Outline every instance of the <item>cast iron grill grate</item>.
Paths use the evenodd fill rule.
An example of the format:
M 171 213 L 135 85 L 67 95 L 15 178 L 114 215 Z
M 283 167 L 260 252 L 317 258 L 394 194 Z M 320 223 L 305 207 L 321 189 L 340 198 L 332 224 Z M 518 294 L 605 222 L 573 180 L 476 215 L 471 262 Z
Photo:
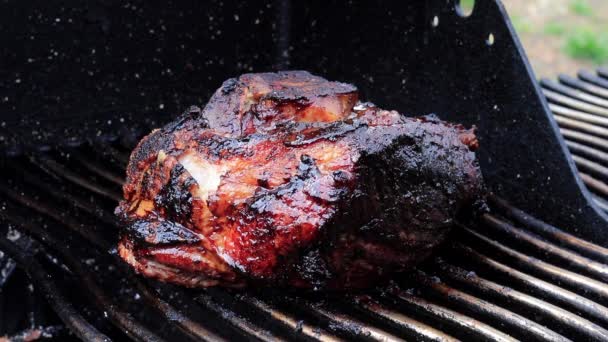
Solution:
M 592 194 L 595 202 L 602 209 L 608 212 L 608 69 L 600 68 L 595 73 L 587 71 L 580 71 L 577 78 L 565 75 L 560 75 L 557 82 L 546 78 L 540 81 L 552 112 L 569 149 L 573 159 L 579 169 L 579 175 Z
M 530 216 L 497 198 L 491 198 L 492 213 L 481 217 L 477 222 L 460 225 L 454 232 L 452 242 L 418 270 L 406 275 L 385 287 L 362 293 L 341 294 L 295 293 L 273 289 L 240 291 L 222 289 L 190 290 L 146 280 L 135 275 L 120 261 L 113 248 L 119 226 L 112 212 L 120 193 L 123 171 L 131 147 L 117 142 L 103 146 L 91 144 L 76 148 L 5 159 L 1 167 L 7 181 L 0 186 L 2 197 L 0 247 L 5 253 L 0 315 L 11 318 L 2 323 L 2 333 L 17 337 L 24 334 L 87 340 L 122 340 L 126 337 L 140 341 L 185 340 L 228 340 L 242 338 L 253 340 L 395 340 L 411 338 L 423 340 L 563 340 L 567 339 L 608 340 L 608 249 L 577 238 Z M 43 293 L 49 305 L 69 329 L 61 328 L 60 320 L 40 303 Z M 10 255 L 18 267 L 28 271 L 29 280 L 16 271 L 5 255 Z

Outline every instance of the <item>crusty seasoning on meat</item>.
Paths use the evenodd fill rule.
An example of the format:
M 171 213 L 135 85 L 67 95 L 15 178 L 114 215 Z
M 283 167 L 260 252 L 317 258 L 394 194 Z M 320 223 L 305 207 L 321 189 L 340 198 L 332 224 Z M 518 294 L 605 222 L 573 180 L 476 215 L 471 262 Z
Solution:
M 331 82 L 303 71 L 288 71 L 275 73 L 247 74 L 225 81 L 203 109 L 192 107 L 173 122 L 145 137 L 133 151 L 128 168 L 123 200 L 117 210 L 125 225 L 119 245 L 120 255 L 140 273 L 147 276 L 191 287 L 201 287 L 218 285 L 236 287 L 254 283 L 320 289 L 360 288 L 369 286 L 395 272 L 409 269 L 428 256 L 444 239 L 458 215 L 471 210 L 483 200 L 482 178 L 474 153 L 478 143 L 473 131 L 456 124 L 446 123 L 432 116 L 410 118 L 359 101 L 357 89 L 349 84 Z

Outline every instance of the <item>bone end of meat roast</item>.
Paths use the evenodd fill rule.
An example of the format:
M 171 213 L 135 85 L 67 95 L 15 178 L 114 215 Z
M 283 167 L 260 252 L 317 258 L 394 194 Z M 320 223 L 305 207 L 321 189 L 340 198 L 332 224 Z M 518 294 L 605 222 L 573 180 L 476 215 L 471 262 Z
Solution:
M 145 276 L 190 287 L 226 286 L 237 287 L 253 284 L 319 289 L 343 289 L 368 287 L 391 274 L 409 269 L 427 257 L 444 239 L 457 217 L 483 203 L 484 186 L 474 151 L 478 145 L 473 130 L 441 121 L 434 116 L 408 117 L 358 101 L 358 91 L 353 85 L 328 81 L 304 71 L 286 71 L 275 73 L 246 74 L 226 81 L 214 94 L 204 109 L 192 107 L 176 120 L 146 136 L 133 151 L 128 168 L 123 200 L 116 211 L 124 223 L 119 246 L 120 256 Z

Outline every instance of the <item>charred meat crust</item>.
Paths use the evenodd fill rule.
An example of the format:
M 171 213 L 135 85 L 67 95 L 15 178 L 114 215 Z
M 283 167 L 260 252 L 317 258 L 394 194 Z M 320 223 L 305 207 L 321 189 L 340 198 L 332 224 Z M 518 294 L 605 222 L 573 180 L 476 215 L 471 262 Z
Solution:
M 444 238 L 456 217 L 483 202 L 483 183 L 474 152 L 478 145 L 474 132 L 459 125 L 446 123 L 433 116 L 406 118 L 393 111 L 382 110 L 369 103 L 358 103 L 357 91 L 352 85 L 328 81 L 303 71 L 245 75 L 226 81 L 203 109 L 192 107 L 173 122 L 145 137 L 133 151 L 127 172 L 124 199 L 116 210 L 125 223 L 119 248 L 121 256 L 139 272 L 152 277 L 189 286 L 241 286 L 248 282 L 311 288 L 339 289 L 367 287 L 394 272 L 409 269 L 428 256 Z
M 152 245 L 191 244 L 200 242 L 201 240 L 197 235 L 180 224 L 172 221 L 166 221 L 160 218 L 158 221 L 140 220 L 135 221 L 125 227 L 124 234 L 130 238 L 133 243 L 145 246 Z

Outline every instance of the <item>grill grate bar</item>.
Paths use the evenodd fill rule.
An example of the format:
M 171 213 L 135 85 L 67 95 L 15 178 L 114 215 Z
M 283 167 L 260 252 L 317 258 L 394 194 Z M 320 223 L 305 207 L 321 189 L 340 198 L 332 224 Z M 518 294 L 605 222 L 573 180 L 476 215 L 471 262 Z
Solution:
M 544 93 L 547 99 L 554 102 L 582 111 L 587 113 L 594 114 L 601 117 L 608 117 L 608 109 L 603 107 L 572 98 L 545 88 Z
M 584 70 L 581 70 L 577 75 L 582 80 L 586 81 L 603 88 L 608 90 L 608 81 L 604 78 L 598 77 L 595 73 Z
M 20 194 L 15 191 L 0 184 L 0 193 L 6 196 L 13 201 L 44 215 L 48 216 L 58 222 L 61 222 L 85 239 L 90 239 L 93 244 L 98 247 L 103 249 L 107 249 L 111 247 L 110 242 L 104 237 L 95 231 L 86 228 L 78 222 L 68 215 L 63 215 L 54 208 L 49 207 L 45 204 L 39 201 L 34 200 L 24 193 Z
M 573 249 L 592 258 L 598 259 L 599 261 L 608 262 L 608 249 L 579 238 L 540 220 L 510 205 L 505 201 L 491 194 L 488 198 L 491 204 L 507 217 L 514 220 L 518 224 L 554 241 L 556 241 L 565 246 Z
M 98 218 L 101 222 L 118 227 L 117 221 L 114 215 L 108 215 L 108 213 L 102 210 L 97 209 L 90 205 L 91 200 L 79 194 L 73 193 L 64 189 L 65 185 L 59 182 L 59 183 L 52 185 L 53 183 L 45 179 L 41 175 L 32 173 L 26 170 L 26 166 L 19 163 L 11 163 L 7 166 L 12 169 L 13 174 L 18 174 L 23 183 L 43 191 L 46 195 L 54 198 L 60 201 L 65 201 L 72 206 Z M 14 178 L 9 178 L 9 182 L 17 184 Z M 15 164 L 20 166 L 15 167 Z
M 515 341 L 512 337 L 486 324 L 448 308 L 431 302 L 425 299 L 401 292 L 395 294 L 395 298 L 399 301 L 400 304 L 413 309 L 431 317 L 441 323 L 452 327 L 452 329 L 463 330 L 468 332 L 478 339 L 487 339 L 495 341 Z
M 573 268 L 591 275 L 598 279 L 605 281 L 608 279 L 608 266 L 604 264 L 597 262 L 575 253 L 548 243 L 532 233 L 530 233 L 515 227 L 506 222 L 500 220 L 489 214 L 482 215 L 482 220 L 487 226 L 499 232 L 508 234 L 511 239 L 516 239 L 518 243 L 524 243 L 532 248 L 540 254 L 544 254 L 545 257 L 556 257 L 562 262 Z
M 527 292 L 534 293 L 538 295 L 552 300 L 570 308 L 575 312 L 582 313 L 589 318 L 604 325 L 608 325 L 608 308 L 575 293 L 564 289 L 545 281 L 512 268 L 480 253 L 465 245 L 458 243 L 456 246 L 456 252 L 466 256 L 476 265 L 480 265 L 484 270 L 488 270 L 493 274 L 498 274 L 501 279 L 508 279 L 509 284 L 518 284 Z
M 362 337 L 366 340 L 375 341 L 399 341 L 401 339 L 381 329 L 375 327 L 342 312 L 330 309 L 319 303 L 313 303 L 298 298 L 297 300 L 287 297 L 281 297 L 281 301 L 294 307 L 316 318 L 329 323 L 327 325 L 329 330 L 354 337 Z M 398 321 L 399 328 L 408 332 L 414 337 L 432 341 L 452 341 L 455 339 L 440 331 L 422 323 L 405 316 Z
M 422 339 L 434 341 L 458 341 L 455 338 L 426 324 L 405 315 L 401 312 L 389 309 L 388 308 L 369 298 L 355 297 L 354 304 L 349 304 L 364 314 L 373 319 L 382 318 L 384 322 L 401 330 L 409 331 L 415 339 Z
M 564 337 L 552 331 L 529 319 L 480 298 L 449 286 L 444 283 L 437 277 L 431 278 L 421 271 L 415 275 L 415 280 L 426 286 L 426 291 L 431 292 L 434 296 L 452 304 L 457 307 L 490 324 L 498 324 L 504 331 L 504 326 L 510 327 L 523 338 L 528 338 L 532 336 L 540 340 L 549 340 L 556 341 L 564 339 Z
M 200 341 L 215 341 L 220 342 L 226 340 L 188 317 L 161 298 L 160 294 L 154 293 L 140 281 L 131 276 L 131 279 L 139 293 L 143 298 L 162 314 L 164 318 L 172 322 L 183 332 L 195 340 Z
M 573 141 L 565 140 L 568 147 L 573 154 L 576 154 L 594 159 L 604 163 L 608 163 L 608 153 L 602 151 Z
M 556 115 L 554 117 L 556 121 L 560 126 L 565 128 L 574 129 L 587 133 L 599 136 L 603 138 L 608 138 L 608 129 L 591 124 L 571 119 Z
M 246 319 L 231 311 L 215 303 L 212 297 L 206 294 L 202 294 L 195 297 L 194 300 L 220 317 L 230 324 L 234 328 L 236 332 L 247 338 L 253 338 L 262 341 L 284 341 L 286 340 L 273 334 L 269 331 L 263 329 L 253 324 Z
M 553 92 L 559 93 L 562 95 L 594 105 L 601 107 L 608 108 L 608 100 L 602 98 L 585 92 L 578 89 L 567 86 L 548 79 L 543 79 L 539 82 L 543 88 L 548 89 Z
M 603 166 L 599 163 L 594 162 L 580 156 L 576 154 L 572 153 L 572 157 L 578 167 L 584 171 L 589 171 L 601 177 L 605 177 L 608 176 L 608 168 Z
M 586 70 L 582 70 L 577 73 L 578 78 L 579 78 L 584 81 L 588 82 L 605 89 L 608 89 L 608 81 L 600 77 L 599 77 L 594 73 L 590 71 Z
M 570 86 L 594 95 L 598 96 L 602 98 L 608 99 L 608 90 L 592 83 L 587 82 L 570 76 L 564 75 L 559 75 L 558 79 L 560 83 Z
M 606 200 L 602 198 L 592 194 L 592 197 L 595 203 L 603 210 L 608 212 L 608 202 L 606 202 Z
M 312 326 L 301 320 L 299 320 L 266 302 L 264 302 L 257 298 L 244 294 L 238 294 L 237 299 L 263 313 L 266 317 L 270 317 L 271 319 L 281 323 L 290 333 L 300 333 L 304 336 L 312 340 L 318 340 L 323 342 L 338 341 L 342 341 L 342 339 L 332 335 L 320 328 Z
M 73 172 L 64 166 L 52 159 L 48 158 L 41 158 L 43 159 L 38 159 L 33 163 L 39 164 L 42 169 L 59 178 L 64 178 L 84 188 L 114 201 L 119 201 L 121 198 L 120 194 L 114 191 L 104 188 Z
M 548 278 L 561 285 L 567 285 L 577 293 L 586 297 L 589 295 L 596 297 L 603 303 L 608 302 L 608 285 L 605 283 L 553 265 L 533 257 L 528 256 L 504 245 L 494 240 L 468 228 L 462 228 L 464 233 L 468 234 L 471 238 L 476 239 L 490 247 L 492 252 L 497 253 L 508 258 L 521 268 L 527 270 L 531 273 Z
M 122 186 L 124 182 L 123 178 L 116 175 L 112 172 L 105 169 L 100 165 L 98 165 L 95 161 L 91 160 L 85 156 L 81 153 L 76 153 L 75 158 L 79 162 L 83 165 L 90 171 L 119 186 Z
M 608 144 L 608 140 L 595 136 L 569 129 L 560 127 L 560 131 L 566 139 L 571 139 L 575 141 L 587 143 L 596 147 L 605 149 Z
M 441 274 L 450 279 L 471 287 L 482 293 L 498 297 L 504 300 L 512 305 L 516 303 L 542 314 L 554 320 L 558 323 L 558 327 L 563 326 L 571 327 L 574 331 L 582 336 L 596 340 L 608 340 L 608 331 L 597 325 L 587 320 L 547 302 L 515 290 L 509 287 L 501 285 L 483 278 L 477 275 L 446 263 L 440 265 Z
M 139 322 L 133 319 L 129 313 L 121 308 L 110 298 L 104 292 L 91 278 L 88 273 L 75 263 L 71 263 L 70 267 L 89 290 L 92 294 L 94 301 L 102 308 L 106 308 L 103 313 L 107 313 L 109 319 L 114 325 L 127 333 L 131 339 L 143 342 L 150 342 L 155 341 L 160 342 L 165 340 Z
M 608 185 L 602 181 L 598 180 L 590 175 L 581 172 L 579 174 L 584 183 L 590 188 L 590 190 L 606 198 L 608 197 Z
M 554 115 L 558 115 L 562 117 L 578 120 L 588 123 L 592 124 L 596 124 L 604 127 L 608 126 L 608 117 L 604 117 L 593 114 L 590 114 L 580 111 L 554 104 L 549 104 L 549 108 L 550 108 Z

